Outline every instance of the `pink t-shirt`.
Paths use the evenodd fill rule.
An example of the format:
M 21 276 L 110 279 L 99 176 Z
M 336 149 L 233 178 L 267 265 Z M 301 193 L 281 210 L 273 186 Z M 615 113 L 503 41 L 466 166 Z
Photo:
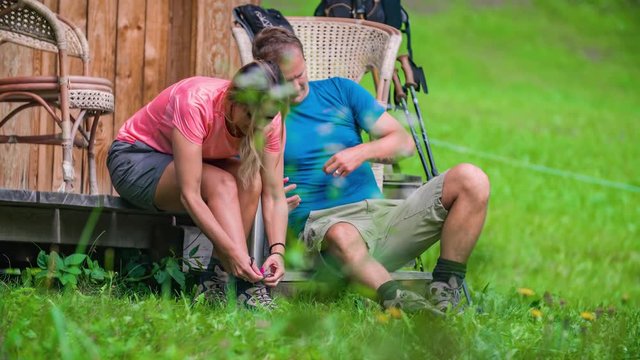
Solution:
M 226 126 L 222 107 L 224 96 L 232 83 L 228 80 L 206 77 L 193 77 L 182 80 L 164 90 L 148 104 L 135 113 L 120 129 L 116 139 L 129 143 L 133 143 L 138 140 L 163 153 L 172 154 L 171 135 L 173 128 L 177 128 L 189 141 L 195 144 L 202 145 L 202 158 L 207 159 L 223 159 L 238 155 L 240 139 L 232 136 Z M 265 145 L 264 150 L 268 152 L 279 152 L 281 148 L 281 133 L 282 121 L 279 113 L 265 130 Z

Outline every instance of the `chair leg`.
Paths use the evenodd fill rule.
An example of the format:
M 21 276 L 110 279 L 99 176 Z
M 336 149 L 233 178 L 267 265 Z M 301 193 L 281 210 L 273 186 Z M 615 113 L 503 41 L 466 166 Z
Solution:
M 89 172 L 90 194 L 93 195 L 98 194 L 97 177 L 96 173 L 95 156 L 95 140 L 97 129 L 99 122 L 100 114 L 98 113 L 93 117 L 93 121 L 91 125 L 88 148 L 88 166 Z
M 60 85 L 60 107 L 62 115 L 62 136 L 63 158 L 62 171 L 63 169 L 63 179 L 64 183 L 63 188 L 63 192 L 73 192 L 73 182 L 75 178 L 75 171 L 73 165 L 73 140 L 71 137 L 71 125 L 69 103 L 69 80 L 66 75 L 67 71 L 64 68 L 59 79 Z M 64 64 L 65 56 L 61 51 L 61 64 Z

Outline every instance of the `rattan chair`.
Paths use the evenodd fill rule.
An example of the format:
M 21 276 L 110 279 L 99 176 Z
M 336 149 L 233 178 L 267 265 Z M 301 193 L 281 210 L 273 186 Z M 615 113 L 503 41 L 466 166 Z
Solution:
M 310 80 L 318 80 L 333 77 L 343 77 L 359 82 L 367 72 L 371 71 L 375 84 L 375 96 L 378 102 L 383 105 L 387 104 L 397 53 L 402 41 L 402 36 L 399 30 L 384 24 L 365 20 L 325 17 L 286 17 L 303 45 L 306 62 L 308 76 Z M 245 29 L 236 24 L 231 30 L 237 43 L 242 64 L 253 62 L 252 49 L 252 42 Z M 371 164 L 378 186 L 382 188 L 384 168 L 382 164 Z
M 88 149 L 88 171 L 91 195 L 98 193 L 95 162 L 95 138 L 100 116 L 114 111 L 113 85 L 108 79 L 87 76 L 89 64 L 89 47 L 83 32 L 36 0 L 0 0 L 0 45 L 8 42 L 35 49 L 57 53 L 57 72 L 49 76 L 31 76 L 0 78 L 0 102 L 17 103 L 17 107 L 1 118 L 0 128 L 18 113 L 33 107 L 39 106 L 45 109 L 57 126 L 54 134 L 22 135 L 0 135 L 0 143 L 20 143 L 61 145 L 63 149 L 62 163 L 63 183 L 59 190 L 73 192 L 73 182 L 75 178 L 73 160 L 73 146 Z M 69 56 L 79 57 L 83 63 L 83 73 L 78 76 L 70 76 L 69 71 Z
M 402 40 L 400 31 L 392 27 L 380 23 L 364 20 L 324 17 L 287 17 L 297 36 L 301 41 L 306 59 L 307 73 L 310 80 L 318 80 L 333 77 L 343 77 L 359 82 L 368 71 L 372 72 L 376 90 L 375 97 L 379 103 L 386 106 L 398 49 Z M 260 208 L 250 237 L 249 250 L 257 260 L 262 261 L 265 238 Z M 245 64 L 253 61 L 251 40 L 245 29 L 236 24 L 231 30 L 238 46 L 241 62 Z M 384 168 L 382 164 L 371 164 L 378 186 L 382 188 Z

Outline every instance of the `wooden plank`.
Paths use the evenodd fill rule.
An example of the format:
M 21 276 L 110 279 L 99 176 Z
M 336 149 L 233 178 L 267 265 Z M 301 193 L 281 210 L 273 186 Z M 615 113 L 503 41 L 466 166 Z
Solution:
M 37 169 L 37 183 L 29 189 L 36 189 L 45 191 L 49 191 L 53 190 L 53 170 L 54 166 L 61 166 L 61 163 L 54 164 L 54 150 L 55 146 L 38 146 Z M 39 70 L 34 68 L 34 75 L 52 75 L 56 73 L 57 65 L 57 54 L 46 52 L 40 52 L 42 60 Z M 52 117 L 43 109 L 37 109 L 38 113 L 37 117 L 39 124 L 39 135 L 51 134 L 58 129 Z M 46 0 L 42 3 L 56 13 L 58 9 L 58 0 Z
M 29 173 L 30 145 L 24 144 L 0 144 L 0 187 L 5 187 L 19 189 L 24 189 L 28 188 Z M 9 43 L 1 44 L 0 59 L 0 77 L 22 76 L 31 74 L 32 68 L 33 51 L 31 49 Z M 0 129 L 0 134 L 31 134 L 31 117 L 34 111 L 28 110 L 20 113 L 11 120 Z M 5 115 L 15 108 L 16 104 L 10 104 L 2 103 L 0 106 L 0 114 Z
M 155 0 L 147 2 L 146 15 L 145 38 L 144 67 L 144 77 L 143 104 L 148 103 L 164 89 L 168 86 L 167 81 L 167 57 L 172 55 L 168 53 L 168 43 L 170 24 L 169 20 L 170 16 L 170 4 L 169 0 Z
M 232 35 L 231 28 L 233 21 L 232 11 L 234 7 L 248 3 L 259 4 L 257 0 L 250 1 L 244 0 L 221 1 L 211 0 L 198 0 L 196 4 L 198 10 L 194 12 L 194 19 L 196 32 L 195 39 L 197 39 L 195 49 L 195 75 L 211 76 L 230 79 L 240 66 L 238 50 Z
M 143 105 L 142 101 L 144 54 L 145 12 L 140 10 L 145 8 L 145 0 L 128 0 L 118 2 L 117 23 L 117 45 L 115 90 L 117 98 L 114 125 L 114 129 L 119 129 L 123 123 Z
M 89 0 L 87 27 L 88 41 L 91 51 L 90 75 L 110 79 L 115 85 L 115 67 L 117 16 L 118 2 L 113 0 Z M 106 166 L 106 160 L 109 147 L 114 138 L 114 117 L 112 113 L 101 117 L 97 132 L 95 145 L 96 153 L 96 170 L 99 194 L 112 194 L 112 188 L 109 175 Z M 116 107 L 118 102 L 116 99 Z
M 185 59 L 185 54 L 191 54 L 192 43 L 188 39 L 192 39 L 192 12 L 195 6 L 192 0 L 170 0 L 170 12 L 171 16 L 170 31 L 168 41 L 167 85 L 172 84 L 193 74 L 191 60 Z

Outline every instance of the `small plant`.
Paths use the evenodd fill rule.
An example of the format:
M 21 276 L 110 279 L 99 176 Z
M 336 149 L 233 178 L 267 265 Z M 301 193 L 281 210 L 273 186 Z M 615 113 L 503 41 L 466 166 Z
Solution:
M 107 274 L 105 270 L 98 264 L 97 260 L 90 259 L 87 255 L 77 253 L 64 257 L 53 250 L 48 256 L 42 249 L 37 256 L 37 265 L 40 271 L 35 274 L 35 280 L 45 280 L 49 286 L 56 281 L 64 287 L 76 288 L 81 279 L 85 279 L 93 283 L 98 283 L 102 282 Z

